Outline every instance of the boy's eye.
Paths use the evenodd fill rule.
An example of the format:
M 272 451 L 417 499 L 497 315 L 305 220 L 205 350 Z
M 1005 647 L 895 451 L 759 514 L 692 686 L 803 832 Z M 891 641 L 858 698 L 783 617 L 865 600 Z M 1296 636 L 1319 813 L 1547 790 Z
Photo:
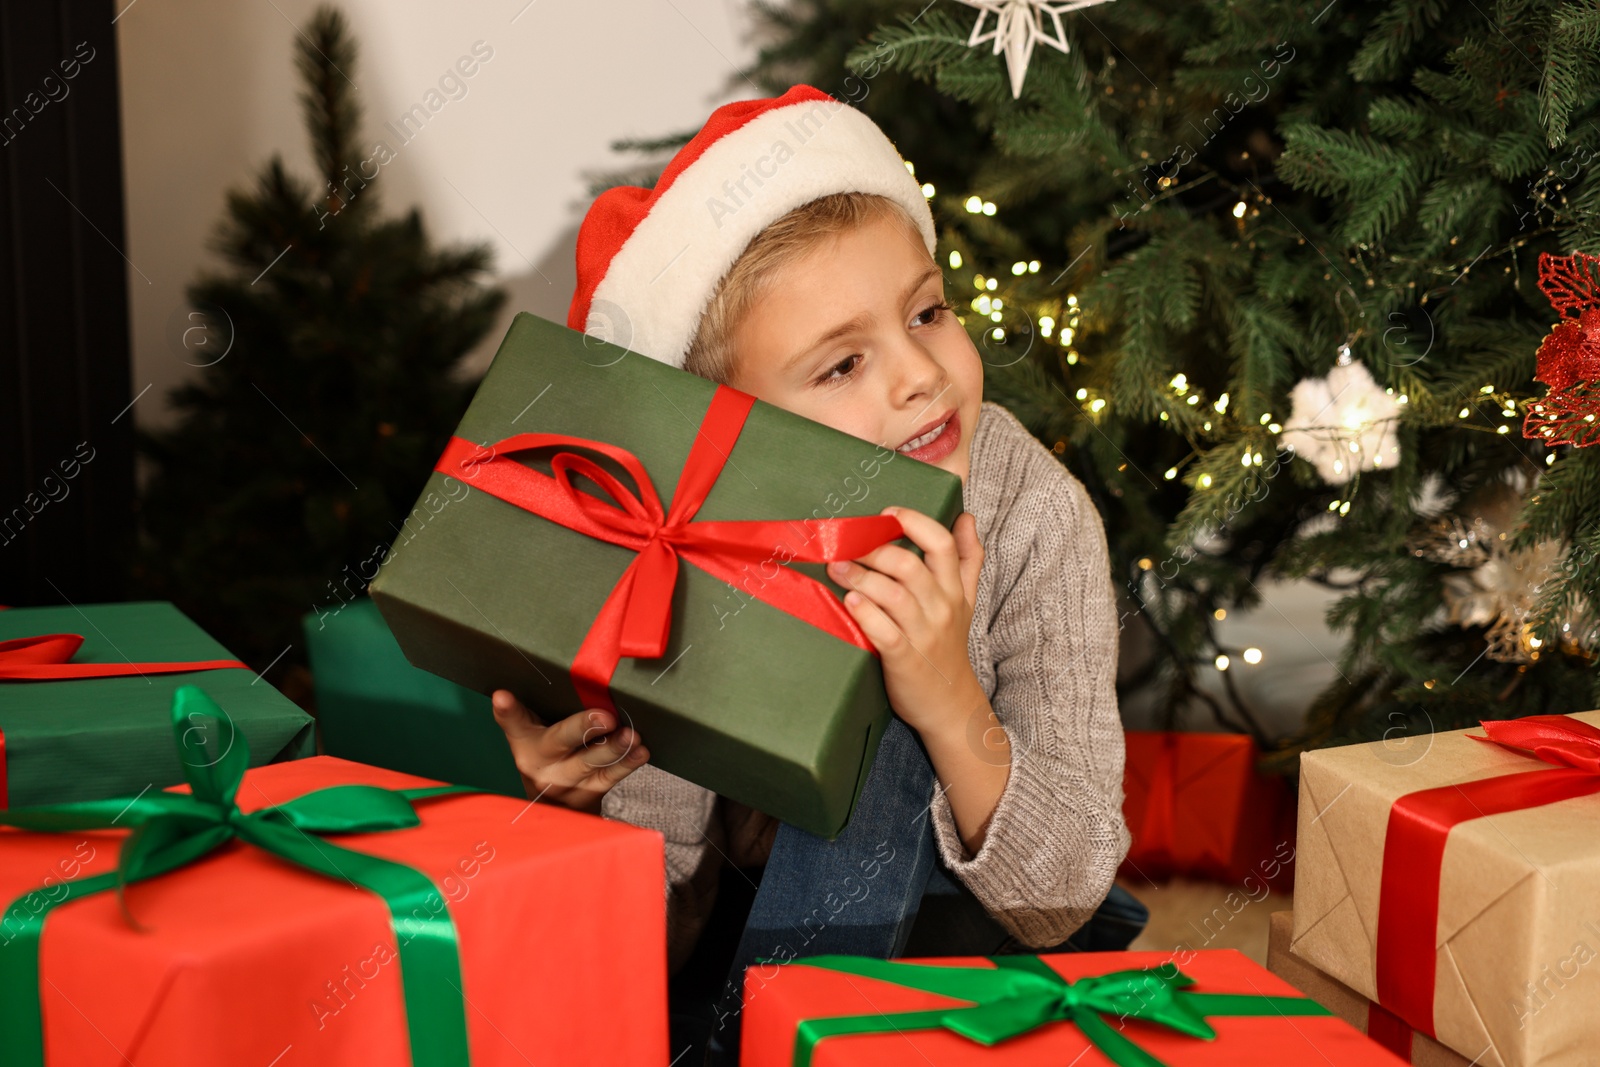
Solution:
M 917 320 L 927 326 L 938 320 L 939 316 L 942 312 L 951 310 L 950 305 L 942 299 L 940 301 L 928 306 L 917 315 Z
M 852 354 L 837 363 L 827 370 L 817 381 L 824 383 L 839 381 L 849 377 L 862 357 L 860 354 Z

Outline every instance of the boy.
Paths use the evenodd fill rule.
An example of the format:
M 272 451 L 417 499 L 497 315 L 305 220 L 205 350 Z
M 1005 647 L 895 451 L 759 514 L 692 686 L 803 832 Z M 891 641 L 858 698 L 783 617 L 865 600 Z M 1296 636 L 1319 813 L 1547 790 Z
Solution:
M 729 838 L 722 798 L 648 765 L 647 739 L 598 710 L 543 728 L 504 690 L 493 705 L 531 795 L 661 830 L 667 843 L 670 967 L 676 972 L 692 949 L 712 905 L 726 847 L 766 865 L 717 1010 L 716 1049 L 734 1054 L 741 978 L 751 990 L 769 970 L 754 961 L 836 952 L 900 955 L 925 894 L 962 894 L 977 902 L 976 941 L 926 940 L 940 954 L 1061 945 L 1105 902 L 1129 839 L 1121 814 L 1123 742 L 1115 695 L 1117 632 L 1103 527 L 1081 484 L 1004 408 L 982 401 L 982 360 L 944 298 L 927 199 L 890 142 L 867 116 L 806 85 L 778 97 L 726 105 L 674 158 L 653 189 L 613 188 L 595 200 L 579 233 L 578 282 L 569 324 L 962 477 L 966 509 L 950 530 L 917 511 L 891 508 L 924 557 L 892 544 L 828 568 L 854 618 L 879 650 L 894 715 L 849 825 L 831 842 L 781 824 L 765 839 L 749 811 Z M 1142 923 L 1135 901 L 1127 930 L 1121 948 Z

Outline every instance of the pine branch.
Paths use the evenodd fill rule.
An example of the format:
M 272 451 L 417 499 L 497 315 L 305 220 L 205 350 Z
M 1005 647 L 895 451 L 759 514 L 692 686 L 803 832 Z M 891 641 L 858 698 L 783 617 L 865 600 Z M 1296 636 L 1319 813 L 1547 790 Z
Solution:
M 1277 160 L 1277 174 L 1292 185 L 1328 197 L 1339 196 L 1347 215 L 1338 230 L 1348 243 L 1374 243 L 1382 239 L 1410 208 L 1418 186 L 1431 176 L 1433 168 L 1425 157 L 1346 131 L 1299 125 L 1285 131 L 1286 152 Z
M 867 40 L 850 51 L 845 58 L 845 67 L 858 73 L 876 63 L 882 63 L 893 69 L 927 80 L 949 66 L 978 65 L 966 42 L 969 33 L 958 25 L 943 9 L 929 9 L 919 20 L 913 15 L 902 15 L 898 27 L 883 27 L 872 33 Z
M 1426 40 L 1444 14 L 1446 7 L 1442 0 L 1391 0 L 1389 7 L 1375 18 L 1368 28 L 1360 49 L 1349 64 L 1349 71 L 1358 81 L 1373 82 L 1393 79 L 1401 72 L 1404 62 L 1418 43 Z
M 1600 0 L 1582 0 L 1565 5 L 1555 12 L 1552 31 L 1546 43 L 1544 70 L 1539 92 L 1540 110 L 1548 143 L 1553 148 L 1565 140 L 1573 112 L 1581 106 L 1593 107 L 1593 92 L 1600 79 Z
M 304 85 L 299 97 L 310 138 L 313 157 L 325 185 L 336 190 L 345 178 L 345 167 L 356 167 L 362 159 L 357 144 L 361 113 L 352 80 L 358 52 L 344 16 L 336 7 L 322 6 L 316 10 L 305 32 L 296 39 L 296 65 Z
M 1271 412 L 1274 400 L 1292 381 L 1292 350 L 1298 339 L 1296 325 L 1288 309 L 1280 304 L 1248 296 L 1236 305 L 1229 317 L 1229 347 L 1232 354 L 1233 407 L 1245 424 L 1256 424 L 1262 414 Z

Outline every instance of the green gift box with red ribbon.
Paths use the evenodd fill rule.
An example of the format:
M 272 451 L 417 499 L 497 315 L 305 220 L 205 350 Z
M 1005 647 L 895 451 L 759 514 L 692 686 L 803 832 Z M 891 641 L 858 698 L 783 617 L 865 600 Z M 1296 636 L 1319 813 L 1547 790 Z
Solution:
M 1298 852 L 1291 950 L 1298 956 L 1383 1009 L 1381 1035 L 1402 1048 L 1415 1030 L 1477 1063 L 1499 1067 L 1563 1067 L 1594 1063 L 1594 1021 L 1600 1014 L 1600 742 L 1600 711 L 1483 722 L 1480 727 L 1307 752 L 1301 758 Z
M 641 734 L 654 765 L 815 833 L 832 837 L 847 820 L 890 712 L 876 652 L 842 604 L 843 590 L 825 576 L 825 560 L 854 557 L 902 536 L 898 520 L 878 514 L 889 504 L 917 509 L 950 527 L 962 509 L 961 482 L 954 475 L 550 321 L 519 314 L 374 581 L 370 592 L 411 663 L 479 692 L 508 687 L 549 722 L 588 707 L 612 708 Z
M 779 957 L 746 968 L 740 1019 L 742 1067 L 1001 1067 L 1005 1065 L 1070 1065 L 1079 1067 L 1257 1067 L 1313 1063 L 1330 1067 L 1397 1067 L 1402 1061 L 1235 950 L 1053 954 L 887 960 L 839 955 L 793 958 L 776 945 Z
M 189 681 L 203 684 L 249 740 L 255 765 L 311 756 L 315 750 L 314 721 L 169 602 L 130 602 L 0 609 L 0 807 L 101 799 L 168 787 L 183 781 L 182 767 L 171 743 L 168 714 L 175 689 Z

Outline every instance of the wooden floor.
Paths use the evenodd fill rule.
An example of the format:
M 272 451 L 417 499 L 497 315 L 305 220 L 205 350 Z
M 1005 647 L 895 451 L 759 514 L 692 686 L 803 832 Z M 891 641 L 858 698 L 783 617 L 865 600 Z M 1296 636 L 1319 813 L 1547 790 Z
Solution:
M 1236 885 L 1178 879 L 1161 884 L 1131 879 L 1119 879 L 1119 883 L 1147 906 L 1151 914 L 1145 930 L 1129 947 L 1133 950 L 1167 951 L 1232 948 L 1265 965 L 1270 913 L 1292 908 L 1292 895 L 1285 893 L 1263 893 L 1257 888 L 1253 897 Z

